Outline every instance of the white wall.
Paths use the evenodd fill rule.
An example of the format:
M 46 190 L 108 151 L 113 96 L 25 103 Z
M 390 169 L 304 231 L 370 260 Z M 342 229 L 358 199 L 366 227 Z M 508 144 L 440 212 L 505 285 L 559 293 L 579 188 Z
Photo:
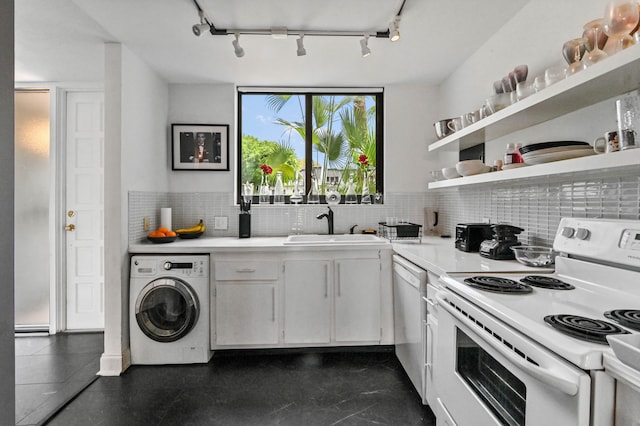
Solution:
M 440 108 L 441 118 L 453 117 L 477 109 L 493 91 L 493 82 L 507 75 L 516 65 L 527 64 L 529 68 L 529 79 L 542 74 L 548 66 L 562 64 L 567 65 L 561 54 L 564 42 L 582 36 L 584 24 L 594 19 L 603 17 L 606 0 L 574 0 L 568 1 L 546 0 L 531 0 L 522 9 L 479 49 L 454 73 L 441 86 L 441 103 Z
M 4 200 L 0 205 L 0 231 L 3 237 L 0 242 L 0 305 L 0 424 L 12 426 L 15 422 L 15 379 L 14 328 L 14 167 L 14 31 L 14 0 L 0 1 L 0 49 L 3 53 L 0 57 L 0 124 L 0 193 L 0 199 Z
M 437 166 L 436 156 L 427 152 L 427 143 L 433 135 L 432 123 L 436 118 L 437 92 L 434 87 L 413 85 L 395 85 L 385 87 L 385 192 L 408 192 L 425 191 L 428 171 Z M 171 84 L 169 88 L 170 107 L 169 123 L 202 124 L 229 124 L 230 172 L 214 172 L 172 171 L 170 176 L 169 191 L 185 191 L 189 192 L 212 191 L 232 191 L 234 187 L 236 164 L 236 118 L 237 92 L 233 84 L 203 85 Z
M 157 74 L 124 46 L 113 43 L 105 45 L 105 292 L 105 333 L 104 352 L 101 358 L 100 375 L 117 375 L 127 367 L 129 362 L 128 351 L 129 344 L 128 327 L 128 295 L 129 258 L 127 250 L 128 244 L 128 191 L 135 188 L 151 191 L 168 191 L 166 120 L 168 109 L 168 85 Z
M 208 172 L 188 171 L 170 171 L 169 191 L 184 191 L 191 192 L 214 191 L 224 191 L 233 192 L 235 179 L 236 127 L 236 92 L 234 84 L 170 84 L 169 89 L 169 100 L 170 104 L 168 113 L 169 129 L 168 141 L 171 141 L 170 124 L 229 124 L 229 171 L 214 171 Z M 166 167 L 171 170 L 171 163 Z
M 555 65 L 568 66 L 561 54 L 564 42 L 582 36 L 584 23 L 603 16 L 606 0 L 580 0 L 561 2 L 550 0 L 531 0 L 513 19 L 508 22 L 440 86 L 439 96 L 441 101 L 438 113 L 439 119 L 456 116 L 477 109 L 492 92 L 493 82 L 502 78 L 517 65 L 527 64 L 529 68 L 528 81 L 532 80 L 538 75 L 543 75 L 546 68 Z M 605 132 L 616 128 L 615 103 L 612 99 L 521 131 L 490 141 L 485 148 L 486 164 L 493 164 L 494 160 L 503 158 L 507 142 L 532 143 L 553 140 L 573 140 L 590 142 Z M 448 153 L 442 153 L 442 166 L 453 166 L 458 159 Z M 488 132 L 484 137 L 492 139 Z

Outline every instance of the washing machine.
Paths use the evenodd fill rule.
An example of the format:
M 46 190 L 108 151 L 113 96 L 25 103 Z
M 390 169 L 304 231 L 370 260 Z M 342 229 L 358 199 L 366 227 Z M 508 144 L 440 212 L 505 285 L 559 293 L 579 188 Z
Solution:
M 129 312 L 131 364 L 180 364 L 207 363 L 211 358 L 209 300 L 209 255 L 136 255 L 131 258 L 130 289 L 130 305 Z

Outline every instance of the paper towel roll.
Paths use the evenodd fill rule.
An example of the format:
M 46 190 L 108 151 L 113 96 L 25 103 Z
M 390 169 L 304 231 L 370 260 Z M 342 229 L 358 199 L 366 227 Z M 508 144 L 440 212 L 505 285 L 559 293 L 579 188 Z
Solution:
M 160 225 L 161 227 L 165 227 L 170 230 L 172 230 L 172 209 L 170 208 L 161 208 L 161 212 Z

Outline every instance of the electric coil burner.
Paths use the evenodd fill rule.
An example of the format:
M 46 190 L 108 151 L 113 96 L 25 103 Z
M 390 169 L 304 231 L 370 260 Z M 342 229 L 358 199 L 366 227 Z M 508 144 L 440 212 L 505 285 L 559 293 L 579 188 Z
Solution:
M 606 321 L 584 317 L 576 315 L 562 314 L 557 315 L 549 315 L 544 317 L 544 321 L 551 326 L 561 332 L 576 338 L 590 342 L 608 345 L 606 338 L 607 335 L 618 334 L 627 334 L 628 332 L 617 326 Z
M 530 293 L 533 291 L 531 287 L 527 285 L 510 279 L 492 276 L 476 276 L 464 279 L 464 282 L 470 286 L 481 290 L 499 293 L 514 294 L 525 294 Z
M 523 283 L 536 287 L 552 290 L 571 290 L 576 288 L 573 285 L 549 276 L 531 275 L 525 277 L 520 280 Z
M 615 310 L 604 312 L 604 316 L 616 322 L 621 325 L 632 329 L 640 332 L 640 310 L 620 309 Z

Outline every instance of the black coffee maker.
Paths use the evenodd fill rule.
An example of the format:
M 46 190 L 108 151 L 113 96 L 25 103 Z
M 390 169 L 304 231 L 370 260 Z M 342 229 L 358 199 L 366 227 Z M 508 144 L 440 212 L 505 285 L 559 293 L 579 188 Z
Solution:
M 493 239 L 484 241 L 481 243 L 479 252 L 481 256 L 491 259 L 502 260 L 511 260 L 515 259 L 514 251 L 510 247 L 520 245 L 517 236 L 525 230 L 515 226 L 502 224 L 491 225 L 493 235 Z

